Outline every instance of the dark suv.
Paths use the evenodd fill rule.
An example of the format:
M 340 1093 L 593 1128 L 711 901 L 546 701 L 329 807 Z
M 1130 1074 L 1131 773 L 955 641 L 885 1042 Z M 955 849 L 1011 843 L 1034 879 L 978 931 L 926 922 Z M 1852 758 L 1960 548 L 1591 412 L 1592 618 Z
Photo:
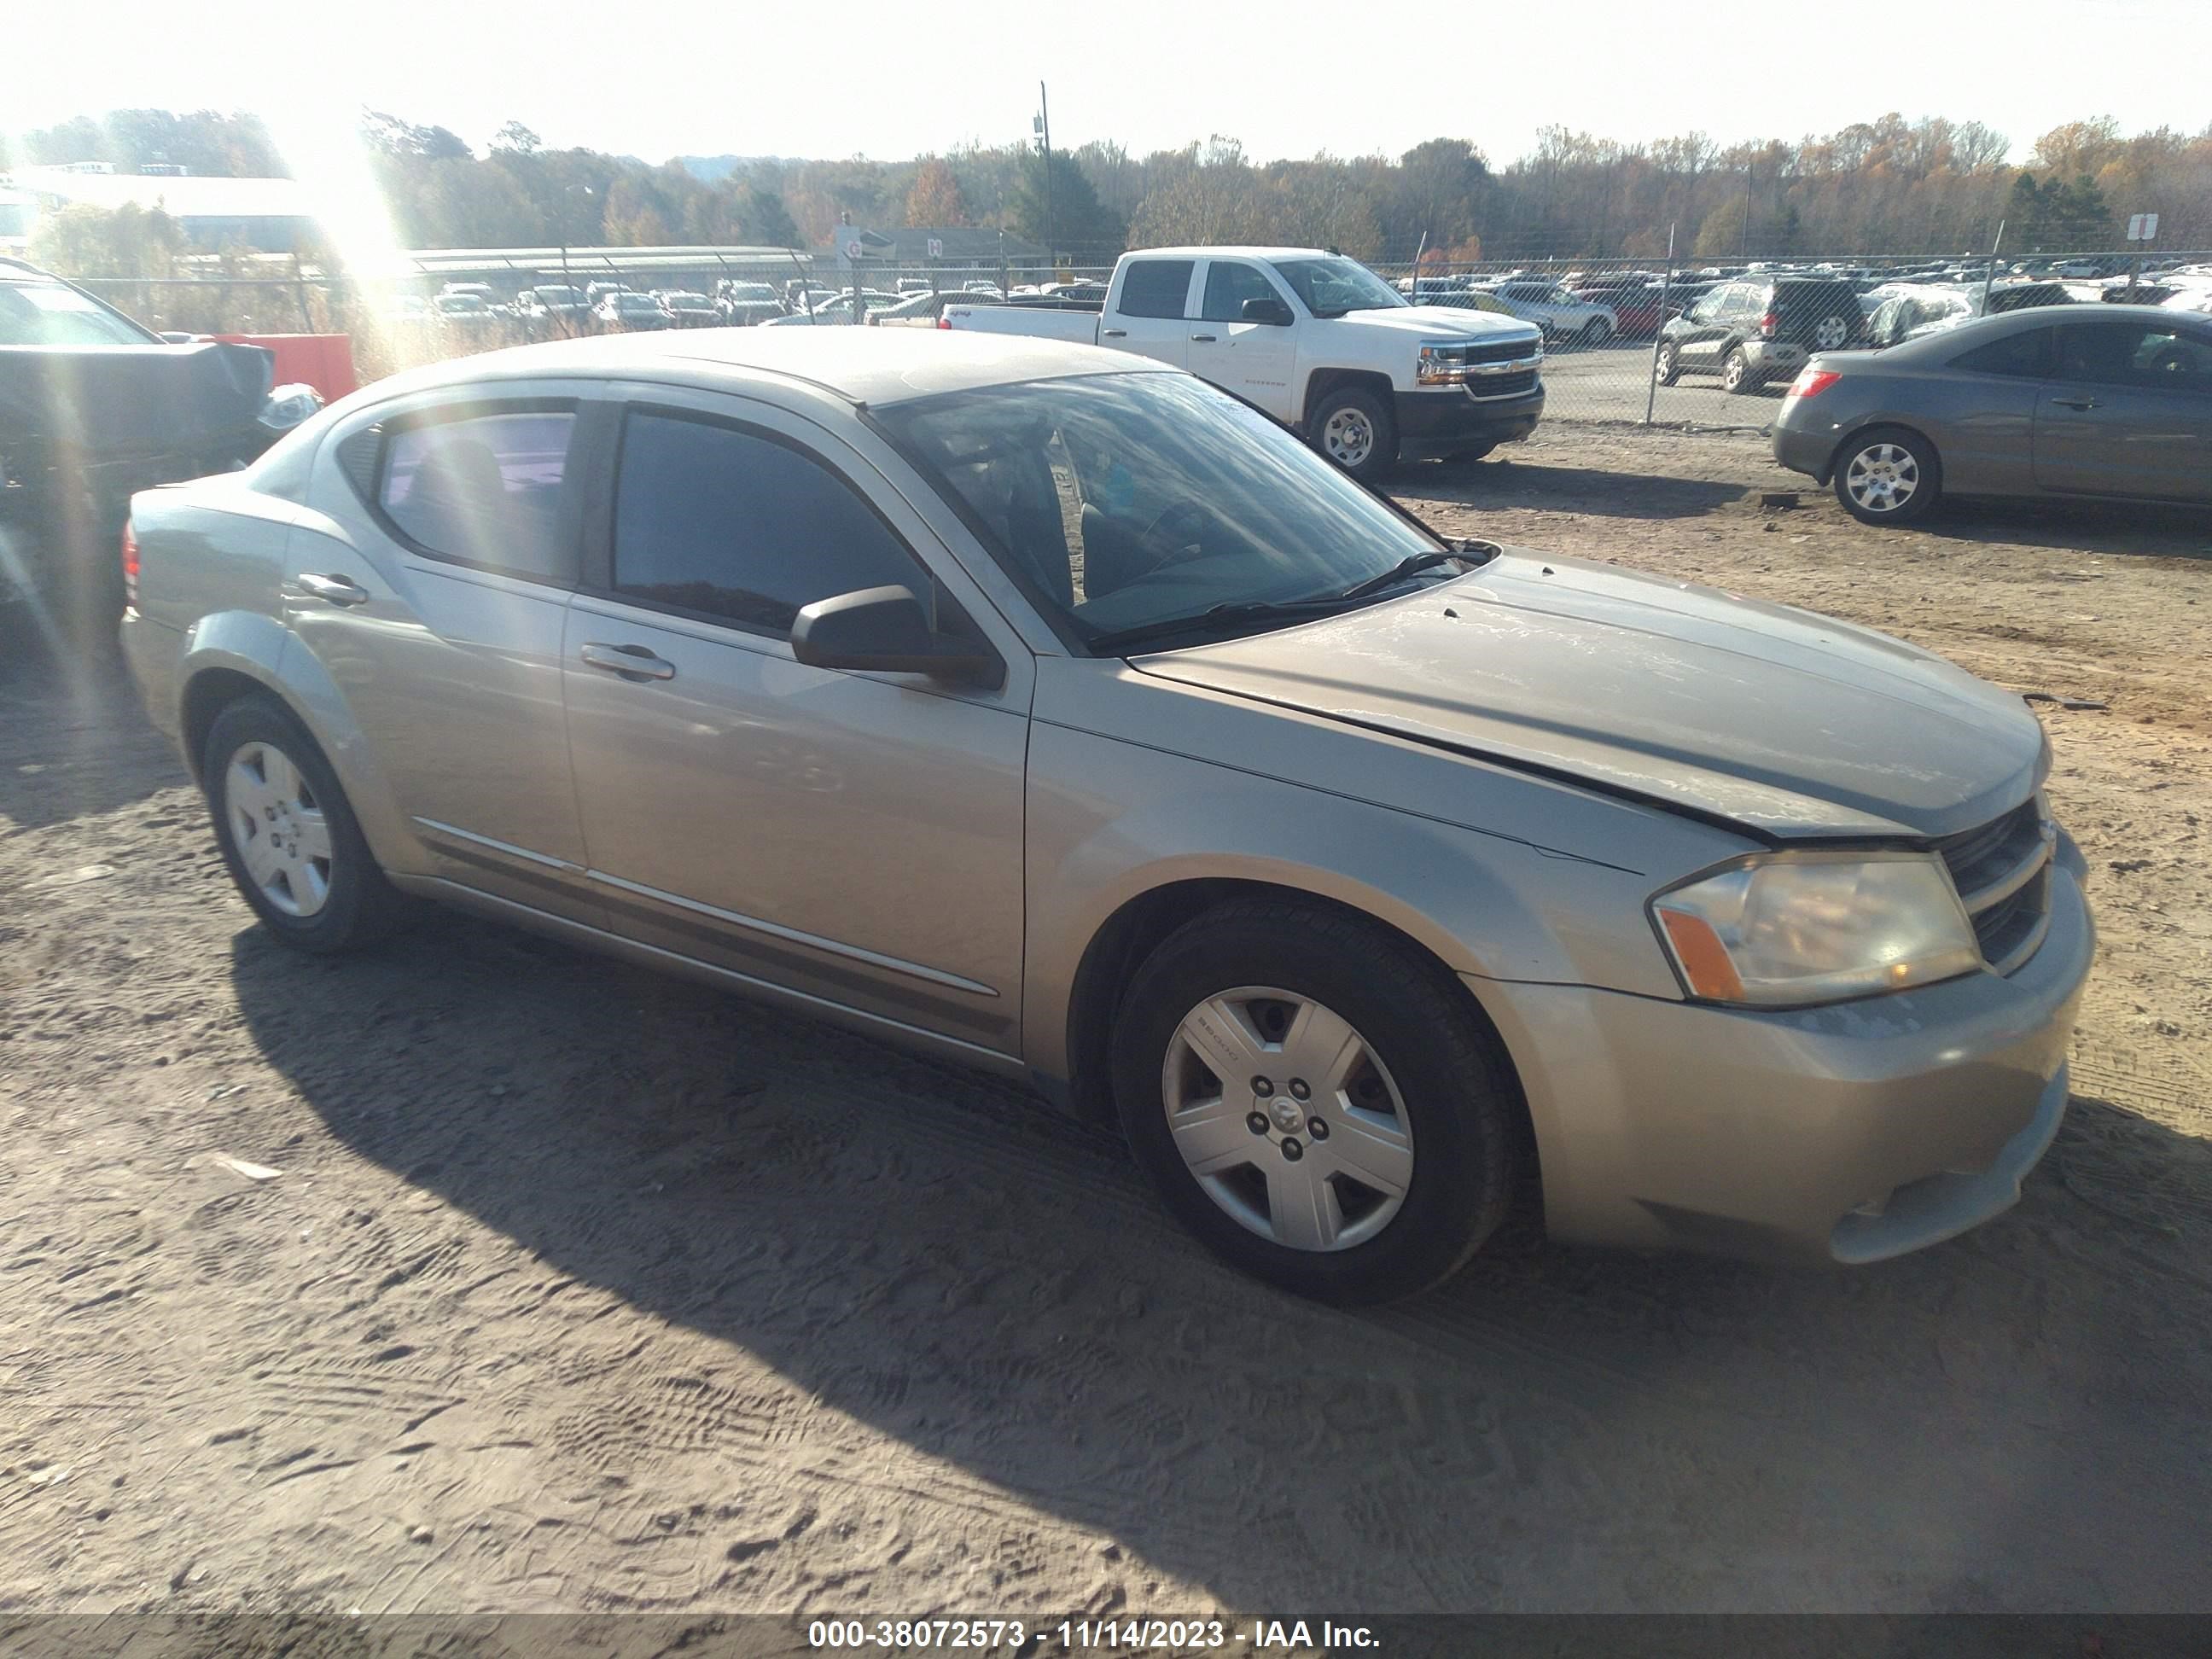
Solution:
M 1867 327 L 1854 283 L 1839 278 L 1753 276 L 1721 283 L 1698 300 L 1686 313 L 1666 322 L 1661 329 L 1654 372 L 1661 385 L 1673 385 L 1683 374 L 1717 374 L 1729 393 L 1749 392 L 1767 381 L 1791 379 L 1813 352 L 1864 344 Z

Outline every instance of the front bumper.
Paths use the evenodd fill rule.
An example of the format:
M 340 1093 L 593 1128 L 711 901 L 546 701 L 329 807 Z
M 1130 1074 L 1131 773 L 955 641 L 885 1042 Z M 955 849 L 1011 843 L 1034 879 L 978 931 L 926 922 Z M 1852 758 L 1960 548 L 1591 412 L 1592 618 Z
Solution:
M 2094 928 L 2080 887 L 2082 863 L 2071 847 L 2052 874 L 2050 932 L 2038 953 L 2007 979 L 1985 972 L 1912 992 L 1805 1011 L 1741 1012 L 1579 988 L 1467 981 L 1497 1024 L 1519 1067 L 1536 1133 L 1547 1228 L 1558 1238 L 1614 1246 L 1689 1248 L 1759 1259 L 1858 1263 L 1893 1256 L 1954 1236 L 2007 1209 L 2056 1133 L 2066 1103 L 2065 1054 L 2094 947 Z
M 1546 395 L 1540 377 L 1528 391 L 1507 397 L 1480 397 L 1461 386 L 1394 392 L 1394 410 L 1401 458 L 1441 455 L 1474 447 L 1525 439 L 1535 427 L 1542 416 Z

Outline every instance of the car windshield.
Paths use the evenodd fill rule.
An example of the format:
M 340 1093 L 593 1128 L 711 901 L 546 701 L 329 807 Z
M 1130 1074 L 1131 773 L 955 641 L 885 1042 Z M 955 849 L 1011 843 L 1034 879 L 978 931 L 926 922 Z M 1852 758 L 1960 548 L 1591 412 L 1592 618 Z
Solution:
M 1408 301 L 1385 281 L 1353 259 L 1334 257 L 1273 261 L 1272 265 L 1315 316 L 1338 317 L 1350 311 L 1405 307 Z
M 0 345 L 145 345 L 156 337 L 88 296 L 59 283 L 0 283 Z
M 1449 550 L 1256 410 L 1193 377 L 1138 372 L 1056 379 L 932 397 L 878 410 L 874 416 L 969 522 L 1001 563 L 1084 641 L 1227 607 L 1327 599 L 1415 556 Z M 1216 617 L 1170 645 L 1298 618 Z

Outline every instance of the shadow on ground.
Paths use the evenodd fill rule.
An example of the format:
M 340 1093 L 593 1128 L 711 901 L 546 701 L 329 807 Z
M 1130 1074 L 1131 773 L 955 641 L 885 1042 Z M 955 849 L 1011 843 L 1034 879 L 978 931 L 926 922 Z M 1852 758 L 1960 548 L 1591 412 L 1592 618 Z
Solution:
M 1218 1267 L 1167 1224 L 1108 1131 L 1059 1115 L 1015 1089 L 678 983 L 461 919 L 431 919 L 374 957 L 302 960 L 252 929 L 236 936 L 228 971 L 256 1042 L 343 1143 L 521 1245 L 554 1270 L 757 1358 L 819 1401 L 981 1482 L 1091 1528 L 1235 1607 L 1427 1610 L 1651 1607 L 2080 1610 L 2212 1606 L 2212 1567 L 2199 1548 L 2212 1465 L 2205 1457 L 2212 1215 L 2186 1203 L 2128 1212 L 2143 1168 L 2185 1169 L 2207 1191 L 2206 1150 L 2108 1104 L 2085 1100 L 2021 1209 L 1963 1241 L 1895 1263 L 1839 1275 L 1550 1249 L 1522 1230 L 1441 1293 L 1381 1313 L 1333 1312 L 1256 1287 Z M 647 1450 L 664 1408 L 674 1445 L 714 1443 L 697 1380 L 657 1371 L 649 1346 L 625 1365 L 624 1425 Z
M 1671 520 L 1702 516 L 1745 499 L 1749 490 L 1739 483 L 1537 464 L 1516 458 L 1494 459 L 1479 463 L 1415 463 L 1399 468 L 1389 485 L 1418 515 L 1425 501 L 1490 509 L 1516 507 L 1638 520 Z

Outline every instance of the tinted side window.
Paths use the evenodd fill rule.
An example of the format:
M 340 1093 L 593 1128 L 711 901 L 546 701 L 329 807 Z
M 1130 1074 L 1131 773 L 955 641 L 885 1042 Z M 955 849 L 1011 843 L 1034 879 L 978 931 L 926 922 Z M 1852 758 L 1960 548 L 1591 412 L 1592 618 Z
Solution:
M 613 584 L 624 595 L 702 613 L 777 635 L 787 633 L 799 609 L 811 602 L 856 590 L 900 583 L 924 592 L 925 574 L 892 532 L 848 483 L 812 457 L 763 434 L 693 418 L 633 410 L 625 420 L 614 522 Z
M 1126 269 L 1118 310 L 1127 316 L 1181 319 L 1184 316 L 1186 300 L 1195 264 L 1188 260 L 1146 260 L 1132 262 Z
M 2041 379 L 2048 373 L 2051 329 L 2031 329 L 1980 345 L 1950 360 L 1949 367 L 1971 372 L 2016 378 Z
M 568 452 L 576 417 L 572 411 L 541 410 L 486 414 L 404 426 L 389 434 L 377 500 L 384 514 L 407 539 L 428 552 L 532 580 L 566 582 L 575 579 L 576 551 L 562 531 L 561 513 Z
M 2064 379 L 2169 391 L 2212 392 L 2212 344 L 2194 332 L 2169 325 L 2113 322 L 2063 324 L 2058 330 L 2057 375 Z
M 1201 319 L 1214 321 L 1241 321 L 1243 303 L 1249 299 L 1277 297 L 1266 279 L 1254 267 L 1239 263 L 1216 260 L 1210 264 L 1203 294 Z

